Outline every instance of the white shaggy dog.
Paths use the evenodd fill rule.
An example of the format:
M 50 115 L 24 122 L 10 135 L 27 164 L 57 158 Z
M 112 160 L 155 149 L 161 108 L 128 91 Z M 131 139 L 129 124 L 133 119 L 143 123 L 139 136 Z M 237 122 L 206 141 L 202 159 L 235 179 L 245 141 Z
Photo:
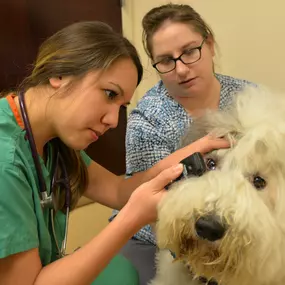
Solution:
M 156 226 L 157 244 L 160 249 L 157 256 L 157 274 L 150 284 L 155 285 L 194 285 L 203 284 L 242 285 L 285 285 L 285 94 L 279 94 L 263 89 L 249 88 L 236 97 L 234 104 L 226 111 L 208 113 L 191 126 L 190 135 L 185 135 L 184 145 L 210 132 L 227 137 L 232 143 L 231 148 L 212 152 L 205 156 L 205 161 L 209 171 L 200 177 L 191 177 L 173 184 L 159 206 L 159 218 Z M 170 250 L 173 254 L 176 258 L 171 257 Z

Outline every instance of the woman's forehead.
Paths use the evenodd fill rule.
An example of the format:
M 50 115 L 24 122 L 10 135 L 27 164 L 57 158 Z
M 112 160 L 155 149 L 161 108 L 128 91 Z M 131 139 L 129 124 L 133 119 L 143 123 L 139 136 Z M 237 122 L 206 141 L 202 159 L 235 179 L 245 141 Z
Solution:
M 180 50 L 184 48 L 193 46 L 194 47 L 201 44 L 202 37 L 199 33 L 195 32 L 193 28 L 189 24 L 183 23 L 175 23 L 169 22 L 161 26 L 154 34 L 152 40 L 152 46 L 153 56 L 157 57 L 162 55 L 171 53 L 176 50 Z

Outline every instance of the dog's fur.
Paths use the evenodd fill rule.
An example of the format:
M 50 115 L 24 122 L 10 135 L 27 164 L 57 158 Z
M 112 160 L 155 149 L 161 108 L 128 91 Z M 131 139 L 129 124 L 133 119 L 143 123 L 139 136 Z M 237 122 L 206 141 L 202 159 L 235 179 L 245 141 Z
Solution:
M 181 143 L 185 145 L 208 133 L 226 137 L 232 142 L 229 149 L 215 151 L 205 156 L 206 161 L 209 157 L 214 159 L 217 165 L 215 170 L 208 171 L 200 177 L 192 177 L 173 184 L 159 206 L 159 216 L 156 228 L 157 244 L 160 249 L 157 255 L 157 274 L 151 285 L 194 285 L 203 284 L 197 279 L 200 275 L 210 280 L 214 279 L 221 285 L 285 285 L 285 95 L 259 88 L 248 88 L 237 96 L 231 107 L 224 111 L 209 112 L 195 121 Z M 199 237 L 195 229 L 195 223 L 199 217 L 203 217 L 209 214 L 216 214 L 227 228 L 224 236 L 220 239 L 212 242 Z M 266 184 L 264 188 L 254 180 L 257 176 L 263 178 Z M 171 257 L 170 250 L 175 254 L 176 258 Z

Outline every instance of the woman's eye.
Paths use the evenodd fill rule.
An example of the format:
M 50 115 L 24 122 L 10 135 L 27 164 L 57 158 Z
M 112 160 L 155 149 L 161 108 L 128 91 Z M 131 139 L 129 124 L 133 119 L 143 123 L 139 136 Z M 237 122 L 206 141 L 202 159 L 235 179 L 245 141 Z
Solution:
M 206 161 L 206 165 L 208 170 L 215 170 L 216 168 L 216 163 L 212 158 L 208 158 Z
M 168 64 L 172 62 L 174 60 L 171 58 L 165 58 L 161 60 L 160 63 L 161 64 Z
M 114 92 L 116 91 L 110 90 L 104 90 L 109 99 L 113 100 L 118 94 L 119 93 Z
M 191 55 L 195 53 L 196 51 L 196 49 L 192 49 L 194 48 L 190 49 L 189 49 L 184 52 L 184 54 L 189 55 Z

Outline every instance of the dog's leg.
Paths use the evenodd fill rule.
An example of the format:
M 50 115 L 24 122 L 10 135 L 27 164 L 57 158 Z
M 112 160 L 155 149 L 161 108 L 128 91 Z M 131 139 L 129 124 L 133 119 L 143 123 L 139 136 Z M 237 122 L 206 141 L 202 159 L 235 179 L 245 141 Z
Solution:
M 156 264 L 157 270 L 155 278 L 147 285 L 200 285 L 201 283 L 192 279 L 186 266 L 179 261 L 173 262 L 173 258 L 168 250 L 160 250 L 156 256 Z

